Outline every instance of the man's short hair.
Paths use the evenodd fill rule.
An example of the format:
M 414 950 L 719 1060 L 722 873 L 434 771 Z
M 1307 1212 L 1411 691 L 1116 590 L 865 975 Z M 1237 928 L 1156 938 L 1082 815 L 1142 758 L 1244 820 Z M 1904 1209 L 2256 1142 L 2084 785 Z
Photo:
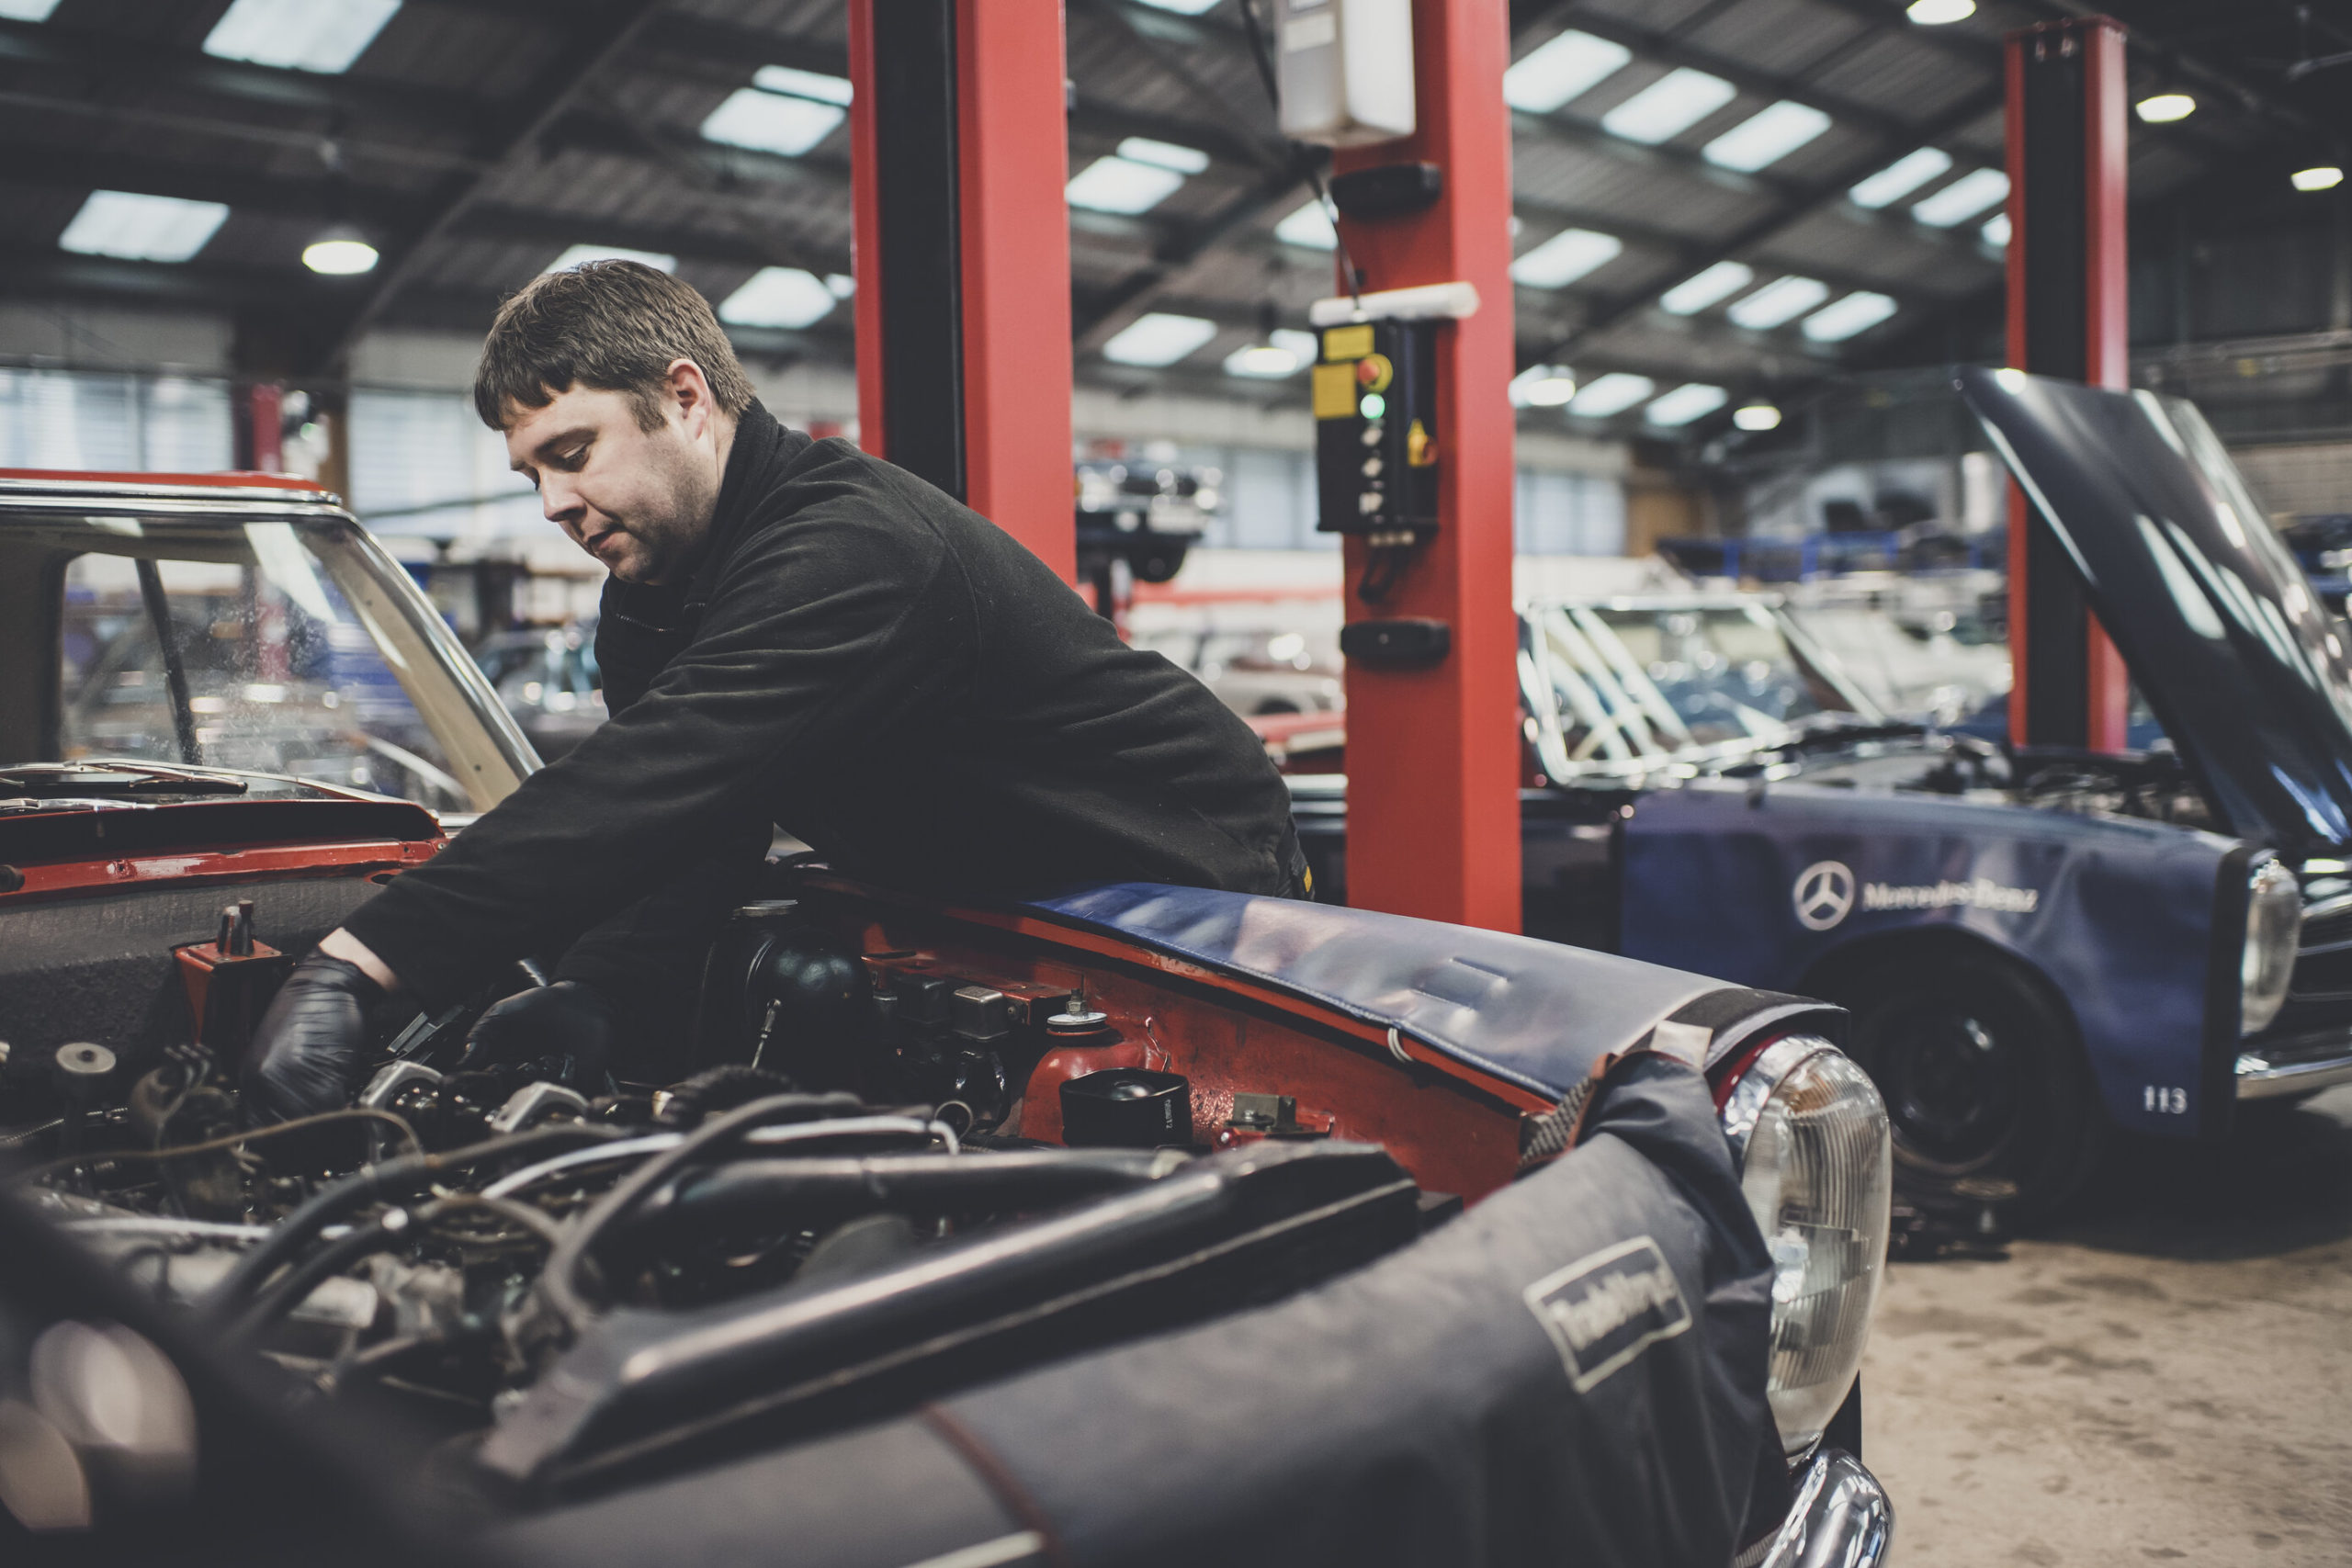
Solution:
M 503 431 L 516 410 L 543 408 L 574 385 L 622 392 L 630 399 L 641 429 L 659 429 L 669 397 L 668 367 L 683 358 L 700 367 L 719 408 L 730 417 L 740 416 L 753 400 L 753 390 L 707 301 L 693 288 L 640 262 L 606 258 L 540 276 L 502 304 L 485 344 L 472 389 L 477 411 L 487 426 Z

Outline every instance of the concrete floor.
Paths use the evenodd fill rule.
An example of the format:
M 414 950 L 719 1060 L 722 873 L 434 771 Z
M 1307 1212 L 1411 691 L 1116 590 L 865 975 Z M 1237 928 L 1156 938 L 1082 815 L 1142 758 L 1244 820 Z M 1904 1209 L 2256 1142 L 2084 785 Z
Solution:
M 1947 1568 L 2179 1562 L 2218 1567 L 2352 1563 L 2352 1085 L 2251 1120 L 2225 1145 L 2209 1149 L 2137 1142 L 2113 1151 L 2086 1202 L 2068 1221 L 2008 1246 L 2006 1259 L 1896 1263 L 1883 1294 L 1864 1371 L 1866 1457 L 1896 1505 L 1895 1563 Z

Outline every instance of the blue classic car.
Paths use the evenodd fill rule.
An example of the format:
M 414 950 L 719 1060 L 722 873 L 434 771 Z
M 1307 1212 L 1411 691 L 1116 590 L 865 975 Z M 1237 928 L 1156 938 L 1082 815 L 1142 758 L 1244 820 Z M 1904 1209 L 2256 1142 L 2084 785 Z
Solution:
M 1295 901 L 1140 884 L 1081 888 L 1041 903 L 968 905 L 849 882 L 803 860 L 776 861 L 690 979 L 690 1055 L 599 1067 L 576 1026 L 506 1052 L 468 1033 L 482 1005 L 537 982 L 521 971 L 444 1015 L 377 1008 L 373 1075 L 346 1109 L 254 1128 L 240 1105 L 239 1053 L 293 955 L 445 841 L 446 818 L 286 765 L 369 740 L 331 672 L 299 710 L 275 672 L 347 632 L 378 656 L 459 805 L 490 808 L 537 765 L 528 744 L 422 594 L 328 496 L 297 482 L 0 477 L 0 1562 L 633 1565 L 650 1562 L 1411 1564 L 1543 1560 L 1877 1567 L 1889 1549 L 1892 1510 L 1860 1460 L 1859 1369 L 1883 1269 L 1892 1158 L 1879 1095 L 1835 1044 L 1836 1009 L 1532 939 Z M 116 625 L 109 657 L 76 669 L 59 655 L 85 581 Z
M 1527 606 L 1520 662 L 1535 788 L 1523 790 L 1524 923 L 1531 933 L 1842 1002 L 1854 1014 L 1849 1049 L 1877 1078 L 1893 1117 L 1900 1186 L 1928 1202 L 2055 1204 L 2085 1177 L 2109 1126 L 2185 1139 L 2222 1135 L 2241 1101 L 2301 1094 L 2352 1077 L 2352 685 L 2334 626 L 2201 417 L 2185 402 L 1970 370 L 1962 389 L 2069 553 L 2170 743 L 2130 756 L 2033 749 L 1883 721 L 1760 608 L 1736 600 Z M 1344 895 L 1344 781 L 1296 778 L 1293 788 L 1318 886 Z

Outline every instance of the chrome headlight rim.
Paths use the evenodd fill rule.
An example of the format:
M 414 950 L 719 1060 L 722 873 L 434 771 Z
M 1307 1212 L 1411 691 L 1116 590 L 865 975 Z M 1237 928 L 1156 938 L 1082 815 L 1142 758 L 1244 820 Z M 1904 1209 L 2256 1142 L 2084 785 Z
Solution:
M 1773 1263 L 1769 1395 L 1784 1451 L 1795 1461 L 1810 1454 L 1858 1376 L 1885 1268 L 1891 1228 L 1893 1155 L 1889 1117 L 1874 1084 L 1853 1060 L 1822 1036 L 1798 1033 L 1770 1042 L 1728 1087 L 1718 1122 L 1735 1153 L 1743 1191 Z M 1766 1168 L 1758 1168 L 1758 1135 L 1784 1093 Z M 1859 1134 L 1862 1146 L 1858 1162 L 1852 1139 Z
M 2301 886 L 2291 869 L 2275 854 L 2265 853 L 2256 858 L 2247 868 L 2244 927 L 2239 969 L 2241 1035 L 2255 1035 L 2274 1022 L 2289 998 L 2301 938 L 2303 910 Z

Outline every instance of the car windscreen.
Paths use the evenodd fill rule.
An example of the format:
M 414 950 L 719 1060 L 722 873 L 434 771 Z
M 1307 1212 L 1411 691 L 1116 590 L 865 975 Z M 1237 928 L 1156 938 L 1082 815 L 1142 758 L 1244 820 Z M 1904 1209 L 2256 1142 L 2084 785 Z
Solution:
M 1556 778 L 1593 771 L 1616 771 L 1780 743 L 1815 715 L 1852 710 L 1852 704 L 1803 660 L 1771 611 L 1762 604 L 1641 605 L 1532 605 L 1524 614 L 1521 674 L 1546 773 Z
M 130 517 L 0 518 L 0 570 L 23 610 L 4 637 L 6 698 L 0 700 L 0 764 L 112 758 L 276 773 L 403 797 L 439 810 L 487 810 L 537 764 L 450 636 L 401 570 L 355 526 L 336 520 L 146 524 Z

